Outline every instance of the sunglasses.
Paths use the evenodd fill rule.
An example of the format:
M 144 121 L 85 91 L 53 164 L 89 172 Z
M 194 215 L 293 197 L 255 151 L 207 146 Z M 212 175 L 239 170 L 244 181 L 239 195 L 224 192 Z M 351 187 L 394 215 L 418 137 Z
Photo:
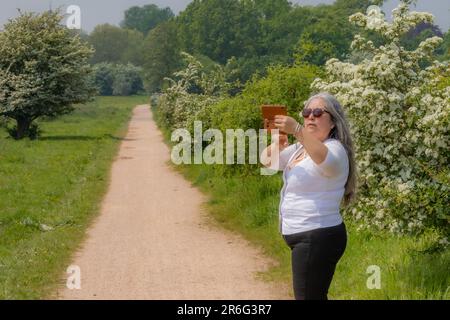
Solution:
M 324 112 L 329 113 L 329 112 L 324 109 L 318 108 L 313 109 L 309 108 L 304 108 L 302 112 L 302 116 L 305 118 L 308 118 L 311 114 L 312 113 L 314 117 L 316 117 L 317 118 L 322 116 Z

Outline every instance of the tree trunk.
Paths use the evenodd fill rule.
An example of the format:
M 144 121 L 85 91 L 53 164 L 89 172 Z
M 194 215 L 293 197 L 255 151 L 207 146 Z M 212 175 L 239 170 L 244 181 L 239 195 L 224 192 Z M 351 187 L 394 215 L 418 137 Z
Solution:
M 33 121 L 29 118 L 18 118 L 16 119 L 17 123 L 17 130 L 15 139 L 17 139 L 18 140 L 23 138 L 29 134 L 29 129 L 32 122 Z

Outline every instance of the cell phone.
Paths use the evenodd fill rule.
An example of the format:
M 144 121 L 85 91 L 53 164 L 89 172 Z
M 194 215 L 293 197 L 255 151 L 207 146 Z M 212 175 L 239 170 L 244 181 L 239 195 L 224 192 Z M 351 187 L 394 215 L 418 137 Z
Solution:
M 271 130 L 276 129 L 274 122 L 276 114 L 277 115 L 287 115 L 287 107 L 283 105 L 262 105 L 261 108 L 261 112 L 262 110 L 263 118 L 268 121 L 264 121 L 264 129 L 267 129 L 271 134 Z M 280 134 L 287 134 L 285 133 L 280 131 Z

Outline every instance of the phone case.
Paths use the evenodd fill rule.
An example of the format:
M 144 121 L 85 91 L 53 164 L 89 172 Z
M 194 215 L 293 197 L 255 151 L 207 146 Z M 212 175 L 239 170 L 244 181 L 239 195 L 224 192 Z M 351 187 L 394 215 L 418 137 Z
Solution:
M 274 124 L 274 121 L 275 115 L 287 115 L 287 110 L 286 106 L 282 105 L 262 105 L 261 108 L 263 116 L 263 118 L 267 120 L 267 121 L 268 122 L 264 121 L 264 129 L 268 129 L 268 130 L 270 134 L 272 129 L 277 129 Z M 280 131 L 280 134 L 285 134 L 285 133 Z

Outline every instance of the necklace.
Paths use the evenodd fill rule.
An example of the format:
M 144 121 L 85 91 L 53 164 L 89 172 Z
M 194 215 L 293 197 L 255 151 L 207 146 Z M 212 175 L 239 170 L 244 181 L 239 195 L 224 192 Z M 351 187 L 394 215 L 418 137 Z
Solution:
M 303 148 L 303 152 L 302 152 L 290 163 L 289 168 L 290 169 L 291 169 L 298 163 L 307 157 L 308 155 L 305 148 L 304 150 Z

